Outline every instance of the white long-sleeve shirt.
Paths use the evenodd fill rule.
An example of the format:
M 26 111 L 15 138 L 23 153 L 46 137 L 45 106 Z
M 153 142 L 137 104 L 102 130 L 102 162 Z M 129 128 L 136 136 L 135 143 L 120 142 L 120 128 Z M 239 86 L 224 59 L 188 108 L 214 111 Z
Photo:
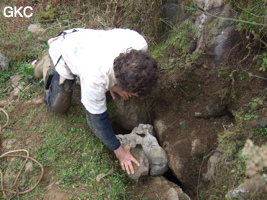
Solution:
M 135 31 L 128 29 L 97 30 L 89 29 L 84 29 L 78 28 L 77 31 L 73 32 L 74 29 L 63 31 L 68 34 L 62 34 L 59 36 L 48 40 L 49 47 L 49 53 L 58 73 L 63 77 L 67 79 L 74 79 L 74 75 L 80 77 L 81 89 L 81 101 L 88 111 L 93 114 L 101 114 L 107 110 L 105 93 L 117 83 L 114 75 L 113 64 L 114 60 L 120 53 L 124 53 L 130 49 L 142 50 L 146 51 L 148 47 L 145 38 Z M 62 56 L 62 59 L 58 59 Z

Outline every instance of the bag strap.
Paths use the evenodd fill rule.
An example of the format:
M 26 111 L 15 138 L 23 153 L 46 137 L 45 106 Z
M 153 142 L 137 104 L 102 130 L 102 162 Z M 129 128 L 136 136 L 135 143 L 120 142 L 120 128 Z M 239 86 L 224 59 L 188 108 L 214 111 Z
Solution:
M 70 32 L 66 32 L 64 31 L 60 32 L 57 36 L 54 37 L 63 36 L 64 40 L 65 39 L 65 35 L 79 31 L 79 30 L 74 29 Z

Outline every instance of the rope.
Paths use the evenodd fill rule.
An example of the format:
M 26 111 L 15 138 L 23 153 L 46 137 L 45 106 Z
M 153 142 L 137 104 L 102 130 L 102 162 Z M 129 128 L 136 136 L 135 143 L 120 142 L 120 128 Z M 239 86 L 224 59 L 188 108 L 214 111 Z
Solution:
M 1 111 L 5 114 L 7 119 L 6 118 L 6 123 L 2 126 L 0 126 L 0 132 L 6 125 L 7 127 L 7 125 L 9 121 L 9 115 L 8 114 L 4 109 L 0 108 L 0 112 Z
M 21 150 L 16 150 L 7 152 L 1 155 L 0 158 L 0 159 L 6 157 L 16 157 L 25 158 L 25 160 L 14 182 L 11 188 L 18 188 L 14 190 L 12 189 L 5 189 L 4 187 L 3 178 L 3 174 L 1 168 L 0 171 L 0 175 L 1 187 L 0 192 L 2 192 L 4 197 L 4 199 L 9 200 L 16 196 L 17 195 L 21 194 L 25 194 L 35 189 L 41 180 L 44 174 L 44 169 L 42 165 L 36 160 L 33 158 L 29 156 L 29 152 L 28 151 L 24 149 L 19 149 Z M 24 168 L 28 160 L 32 160 L 33 161 L 39 165 L 41 169 L 41 173 L 37 182 L 33 187 L 27 190 L 23 191 L 19 191 L 17 184 L 18 180 L 21 175 L 22 171 Z M 25 155 L 15 155 L 13 154 L 18 152 L 24 152 L 26 153 L 26 157 Z M 14 194 L 10 197 L 8 197 L 6 193 L 11 193 Z M 13 155 L 10 155 L 11 154 Z

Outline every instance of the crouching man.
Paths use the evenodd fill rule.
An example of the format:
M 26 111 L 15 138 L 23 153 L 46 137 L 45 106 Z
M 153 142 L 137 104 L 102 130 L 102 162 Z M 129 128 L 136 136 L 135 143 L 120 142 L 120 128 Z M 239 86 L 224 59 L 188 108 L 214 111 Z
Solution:
M 122 168 L 129 174 L 134 172 L 133 166 L 132 162 L 139 166 L 139 162 L 130 154 L 130 145 L 122 146 L 114 133 L 108 118 L 106 102 L 106 92 L 108 91 L 115 100 L 115 93 L 119 94 L 125 101 L 133 96 L 144 96 L 150 93 L 157 83 L 158 79 L 158 71 L 156 61 L 146 53 L 148 47 L 144 37 L 135 31 L 127 29 L 97 30 L 78 28 L 64 31 L 57 36 L 48 40 L 49 48 L 49 53 L 35 66 L 35 76 L 40 78 L 43 76 L 45 83 L 45 94 L 46 102 L 52 111 L 60 113 L 66 113 L 70 106 L 74 82 L 76 77 L 80 79 L 81 93 L 81 101 L 86 110 L 86 117 L 90 128 L 93 132 L 110 150 L 114 152 L 119 161 Z

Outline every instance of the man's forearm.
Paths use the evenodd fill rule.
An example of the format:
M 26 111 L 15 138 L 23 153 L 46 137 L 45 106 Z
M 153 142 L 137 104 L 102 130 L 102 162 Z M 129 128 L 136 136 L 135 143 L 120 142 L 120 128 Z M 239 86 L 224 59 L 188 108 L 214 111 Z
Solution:
M 92 114 L 87 111 L 86 112 L 87 121 L 89 125 L 89 126 L 93 132 L 109 149 L 113 151 L 119 148 L 120 146 L 120 142 L 115 135 L 114 131 L 113 130 L 109 121 L 107 111 L 101 114 Z

